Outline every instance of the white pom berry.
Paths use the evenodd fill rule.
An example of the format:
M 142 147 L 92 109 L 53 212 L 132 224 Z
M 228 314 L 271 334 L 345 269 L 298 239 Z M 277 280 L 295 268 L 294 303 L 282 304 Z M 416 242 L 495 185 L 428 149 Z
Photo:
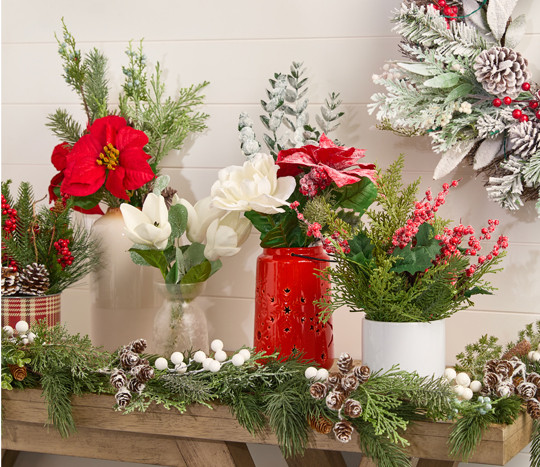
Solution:
M 23 345 L 25 345 L 29 344 L 29 339 L 26 337 L 21 340 L 23 341 L 21 341 Z
M 175 371 L 180 374 L 182 374 L 186 373 L 187 369 L 187 365 L 183 362 L 182 363 L 175 365 Z
M 213 358 L 207 357 L 202 363 L 202 365 L 203 369 L 208 370 L 209 370 L 211 364 L 214 360 Z
M 237 353 L 241 355 L 242 355 L 245 361 L 249 360 L 251 358 L 251 354 L 249 350 L 247 349 L 242 349 Z
M 36 335 L 32 332 L 29 332 L 27 336 L 28 339 L 30 343 L 33 343 L 35 339 Z
M 473 396 L 473 391 L 469 388 L 464 388 L 462 393 L 461 396 L 463 400 L 471 400 Z
M 317 375 L 317 368 L 313 367 L 307 367 L 304 374 L 307 379 L 312 379 L 316 377 Z
M 446 368 L 444 372 L 444 376 L 448 381 L 452 381 L 455 379 L 457 374 L 454 368 Z
M 4 332 L 9 336 L 7 337 L 12 337 L 14 333 L 14 329 L 11 326 L 7 325 L 3 327 Z
M 193 356 L 193 360 L 198 363 L 202 363 L 206 358 L 206 355 L 204 351 L 200 350 L 196 352 L 195 353 Z
M 29 330 L 29 326 L 27 322 L 22 320 L 16 323 L 15 329 L 16 329 L 18 333 L 25 333 Z
M 314 378 L 318 381 L 324 381 L 328 378 L 329 374 L 328 370 L 327 370 L 323 368 L 317 370 L 316 378 Z
M 538 362 L 540 359 L 540 352 L 536 351 L 534 351 L 531 360 L 534 362 Z
M 470 384 L 469 386 L 471 390 L 475 393 L 480 391 L 482 388 L 482 384 L 481 382 L 477 380 L 473 380 Z
M 226 352 L 222 350 L 219 350 L 215 352 L 214 359 L 219 362 L 223 362 L 227 360 L 227 354 Z
M 182 363 L 184 359 L 184 357 L 182 353 L 180 352 L 175 352 L 171 354 L 170 359 L 171 361 L 174 365 L 178 365 Z
M 211 360 L 213 361 L 209 364 L 208 369 L 210 372 L 215 373 L 219 371 L 221 367 L 221 363 L 220 362 L 216 360 Z
M 456 375 L 456 383 L 464 387 L 468 387 L 469 386 L 471 381 L 469 376 L 466 373 L 462 372 Z
M 168 361 L 164 357 L 160 357 L 156 359 L 155 364 L 155 368 L 158 370 L 164 370 L 168 368 Z
M 222 350 L 224 345 L 222 341 L 220 339 L 216 339 L 212 341 L 211 345 L 211 349 L 215 352 Z
M 232 357 L 232 361 L 233 365 L 237 367 L 242 366 L 245 362 L 244 356 L 239 353 L 237 354 L 236 354 Z
M 532 361 L 533 355 L 536 352 L 534 351 L 530 351 L 527 356 L 527 358 L 531 361 Z
M 453 390 L 460 398 L 463 394 L 465 389 L 464 387 L 460 385 L 457 385 L 453 387 Z

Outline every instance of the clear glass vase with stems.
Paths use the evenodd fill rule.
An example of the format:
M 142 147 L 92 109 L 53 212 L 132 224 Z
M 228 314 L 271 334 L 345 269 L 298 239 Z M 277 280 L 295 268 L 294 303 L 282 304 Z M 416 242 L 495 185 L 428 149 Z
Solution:
M 188 284 L 174 284 L 156 283 L 156 287 L 164 297 L 164 302 L 155 316 L 151 351 L 169 358 L 174 351 L 202 350 L 208 353 L 209 347 L 207 321 L 205 313 L 198 305 L 196 299 L 204 290 L 206 282 Z

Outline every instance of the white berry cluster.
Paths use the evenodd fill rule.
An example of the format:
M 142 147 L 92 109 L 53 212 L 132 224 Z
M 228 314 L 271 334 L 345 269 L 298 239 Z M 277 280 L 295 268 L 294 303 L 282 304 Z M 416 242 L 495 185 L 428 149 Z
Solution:
M 165 370 L 180 374 L 185 374 L 192 362 L 197 363 L 202 365 L 202 369 L 191 370 L 189 373 L 208 371 L 216 373 L 221 369 L 223 365 L 231 363 L 236 367 L 240 367 L 251 358 L 251 354 L 249 350 L 244 348 L 240 350 L 229 359 L 227 353 L 223 350 L 224 344 L 220 339 L 214 339 L 211 344 L 211 349 L 214 353 L 213 356 L 207 356 L 205 352 L 201 350 L 196 351 L 191 359 L 186 362 L 184 361 L 185 357 L 181 352 L 174 352 L 170 357 L 170 361 L 174 366 L 173 370 L 169 368 L 169 362 L 166 358 L 162 357 L 157 358 L 154 365 L 156 369 L 161 371 Z
M 307 367 L 304 374 L 307 379 L 315 381 L 319 381 L 323 382 L 327 380 L 329 375 L 329 371 L 323 368 L 318 369 L 314 367 Z
M 540 343 L 539 343 L 536 351 L 530 351 L 528 354 L 528 359 L 533 362 L 539 362 L 540 360 Z
M 3 327 L 4 334 L 8 337 L 7 338 L 14 342 L 18 340 L 24 345 L 33 343 L 36 336 L 33 332 L 29 332 L 29 325 L 26 321 L 22 320 L 17 322 L 14 330 L 12 326 L 7 325 Z
M 482 383 L 477 380 L 471 380 L 468 374 L 463 372 L 457 373 L 454 368 L 447 368 L 444 373 L 445 380 L 446 378 L 449 383 L 453 385 L 453 390 L 458 398 L 461 400 L 471 400 L 473 396 L 473 393 L 478 393 L 482 388 Z

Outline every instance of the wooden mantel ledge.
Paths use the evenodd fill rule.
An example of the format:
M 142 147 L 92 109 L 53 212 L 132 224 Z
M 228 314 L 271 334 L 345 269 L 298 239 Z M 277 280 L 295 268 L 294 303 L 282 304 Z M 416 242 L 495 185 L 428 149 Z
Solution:
M 190 406 L 184 414 L 152 404 L 145 413 L 136 412 L 126 415 L 113 410 L 114 396 L 87 394 L 73 399 L 73 412 L 78 432 L 64 440 L 53 427 L 45 427 L 47 420 L 47 408 L 39 389 L 22 390 L 2 391 L 2 448 L 4 452 L 2 465 L 7 466 L 7 454 L 13 455 L 12 451 L 26 451 L 170 466 L 200 467 L 205 466 L 255 466 L 245 443 L 278 445 L 277 439 L 271 431 L 267 430 L 254 437 L 237 422 L 226 406 L 215 405 L 213 410 L 199 405 Z M 470 462 L 503 465 L 524 448 L 530 440 L 532 425 L 531 418 L 522 414 L 513 425 L 506 426 L 494 425 L 487 429 Z M 417 466 L 457 466 L 457 460 L 449 459 L 447 440 L 452 427 L 452 423 L 417 422 L 409 426 L 405 435 L 410 443 L 408 451 L 412 459 L 419 459 Z M 287 460 L 290 466 L 345 466 L 340 451 L 360 452 L 356 438 L 347 444 L 340 443 L 332 436 L 311 432 L 306 456 Z M 367 459 L 363 459 L 361 466 L 375 465 Z

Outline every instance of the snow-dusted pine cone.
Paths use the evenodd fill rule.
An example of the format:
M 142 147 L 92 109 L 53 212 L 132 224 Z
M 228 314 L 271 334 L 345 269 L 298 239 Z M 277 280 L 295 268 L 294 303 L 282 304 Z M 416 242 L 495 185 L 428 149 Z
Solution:
M 19 281 L 21 294 L 30 295 L 44 295 L 49 287 L 49 273 L 46 267 L 42 263 L 41 265 L 35 262 L 28 265 L 20 272 Z
M 137 365 L 131 369 L 131 374 L 138 380 L 143 383 L 145 383 L 154 377 L 154 370 L 151 366 L 147 365 Z
M 537 122 L 530 121 L 514 123 L 509 130 L 509 140 L 511 144 L 510 148 L 523 159 L 529 158 L 535 154 L 540 150 L 540 126 Z
M 120 354 L 120 362 L 123 368 L 128 369 L 129 369 L 136 366 L 140 364 L 140 360 L 141 360 L 138 354 L 132 351 L 123 349 Z
M 491 94 L 500 97 L 508 96 L 513 99 L 517 97 L 520 93 L 522 84 L 530 79 L 531 75 L 528 69 L 528 61 L 518 52 L 506 47 L 493 47 L 482 52 L 476 59 L 473 65 L 476 78 L 486 91 Z
M 343 413 L 347 416 L 351 418 L 355 418 L 359 417 L 362 413 L 363 410 L 361 404 L 356 400 L 352 399 L 348 399 L 344 402 L 343 407 Z
M 335 424 L 333 429 L 336 439 L 342 443 L 346 443 L 350 441 L 352 437 L 353 428 L 350 422 L 343 420 Z
M 140 338 L 131 342 L 127 347 L 127 350 L 130 350 L 138 354 L 142 353 L 147 347 L 147 342 L 144 338 Z
M 540 402 L 536 399 L 530 399 L 527 403 L 527 413 L 534 419 L 540 419 Z
M 115 394 L 115 398 L 116 402 L 120 408 L 124 408 L 128 405 L 131 400 L 132 397 L 130 392 L 125 388 L 122 389 L 121 389 Z
M 510 361 L 506 360 L 500 360 L 498 364 L 496 366 L 495 373 L 499 374 L 504 379 L 505 379 L 511 376 L 514 370 L 514 367 Z
M 359 384 L 360 384 L 358 378 L 352 373 L 350 373 L 342 377 L 341 384 L 342 388 L 347 392 L 351 392 L 358 388 Z
M 496 373 L 497 363 L 498 365 L 499 361 L 498 359 L 487 360 L 484 366 L 484 373 Z
M 112 373 L 110 377 L 110 383 L 115 389 L 119 389 L 127 385 L 127 377 L 124 371 L 120 369 L 115 369 Z
M 345 374 L 351 369 L 353 364 L 353 360 L 351 356 L 347 353 L 342 353 L 339 358 L 337 362 L 337 365 L 340 371 Z
M 502 397 L 508 397 L 514 394 L 515 392 L 515 387 L 512 382 L 508 381 L 501 381 L 495 388 L 495 392 L 497 396 Z
M 318 382 L 314 382 L 310 387 L 310 393 L 313 398 L 318 399 L 323 399 L 327 394 L 327 387 L 324 383 Z
M 20 288 L 19 279 L 19 272 L 11 267 L 2 267 L 1 272 L 1 291 L 2 295 L 12 295 L 18 292 Z
M 371 373 L 371 371 L 369 367 L 365 365 L 361 365 L 363 366 L 355 366 L 353 370 L 354 375 L 357 377 L 360 383 L 361 384 L 365 383 L 369 378 Z
M 501 358 L 504 360 L 508 360 L 515 356 L 526 356 L 531 349 L 531 345 L 528 340 L 524 339 L 517 344 L 506 352 L 505 352 Z
M 329 409 L 336 411 L 340 409 L 345 399 L 345 396 L 341 393 L 337 393 L 339 392 L 331 391 L 326 397 L 326 404 Z
M 325 434 L 329 434 L 332 430 L 333 422 L 324 417 L 321 416 L 316 418 L 314 417 L 309 417 L 308 422 L 309 426 L 314 430 L 319 433 Z
M 135 393 L 141 394 L 145 387 L 145 384 L 137 379 L 133 378 L 128 381 L 127 387 L 130 392 Z
M 332 385 L 339 385 L 341 382 L 342 377 L 343 379 L 343 374 L 341 373 L 335 372 L 331 372 L 328 377 L 327 380 L 328 383 Z
M 532 372 L 527 375 L 526 381 L 534 384 L 538 387 L 536 388 L 540 388 L 540 376 L 539 374 L 535 372 Z
M 492 372 L 488 372 L 484 374 L 483 381 L 483 386 L 490 389 L 493 389 L 500 383 L 502 379 L 500 375 L 496 373 Z
M 530 382 L 523 382 L 517 386 L 516 389 L 517 394 L 523 398 L 525 400 L 529 400 L 535 397 L 537 390 L 538 389 L 536 385 Z

